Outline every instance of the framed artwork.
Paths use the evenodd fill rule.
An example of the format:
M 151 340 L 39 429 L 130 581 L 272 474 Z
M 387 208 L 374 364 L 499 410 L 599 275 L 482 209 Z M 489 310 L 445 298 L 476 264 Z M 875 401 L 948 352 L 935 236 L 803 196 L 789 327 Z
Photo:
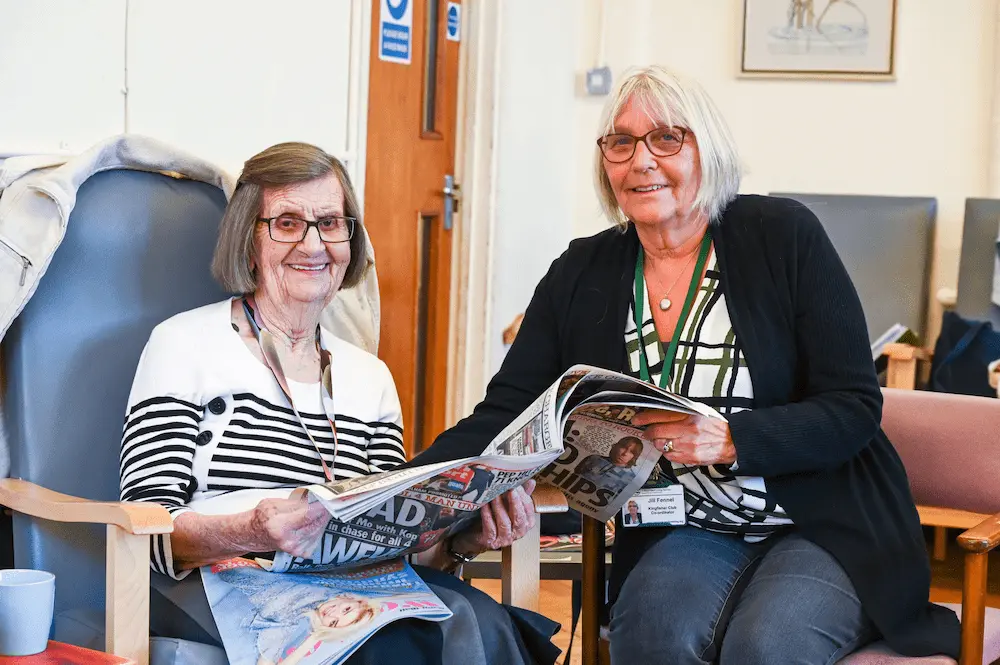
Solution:
M 747 77 L 789 78 L 824 78 L 894 80 L 894 48 L 896 9 L 897 0 L 743 0 L 743 10 L 740 76 Z

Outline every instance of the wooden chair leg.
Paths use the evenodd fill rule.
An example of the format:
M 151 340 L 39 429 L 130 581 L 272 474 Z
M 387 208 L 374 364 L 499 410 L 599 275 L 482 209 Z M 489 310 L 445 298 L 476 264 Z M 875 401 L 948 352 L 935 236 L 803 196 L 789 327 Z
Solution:
M 133 535 L 114 525 L 108 525 L 107 530 L 106 578 L 106 652 L 131 659 L 139 665 L 149 665 L 149 595 L 150 591 L 149 552 L 150 537 L 146 535 Z
M 917 359 L 912 357 L 903 359 L 896 359 L 890 357 L 887 368 L 886 387 L 892 388 L 911 389 L 915 388 Z
M 583 523 L 582 566 L 582 665 L 598 665 L 600 650 L 600 614 L 605 598 L 605 554 L 604 550 L 605 540 L 605 526 L 603 522 L 584 516 Z
M 540 520 L 536 514 L 535 525 L 531 531 L 508 547 L 502 549 L 501 560 L 502 601 L 507 604 L 537 612 L 539 607 L 540 563 Z
M 965 564 L 962 599 L 962 613 L 961 652 L 960 665 L 981 665 L 983 660 L 985 621 L 985 605 L 986 601 L 988 552 L 974 553 L 970 552 L 965 554 Z
M 934 536 L 933 559 L 937 561 L 944 561 L 946 557 L 947 545 L 947 528 L 942 526 L 934 526 Z

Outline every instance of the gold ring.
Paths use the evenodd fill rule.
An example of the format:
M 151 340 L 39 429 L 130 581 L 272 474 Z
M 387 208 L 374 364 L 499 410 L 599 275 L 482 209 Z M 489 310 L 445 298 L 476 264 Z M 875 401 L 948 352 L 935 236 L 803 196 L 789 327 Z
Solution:
M 673 440 L 668 440 L 667 444 L 664 449 L 664 453 L 669 453 L 673 451 Z

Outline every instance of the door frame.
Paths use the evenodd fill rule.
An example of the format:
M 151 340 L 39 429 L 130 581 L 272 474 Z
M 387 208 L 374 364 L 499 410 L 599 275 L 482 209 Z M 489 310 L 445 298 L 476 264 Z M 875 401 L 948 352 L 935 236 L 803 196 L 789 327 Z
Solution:
M 454 238 L 452 272 L 446 419 L 449 427 L 471 412 L 484 395 L 487 382 L 491 378 L 490 333 L 493 327 L 491 300 L 493 281 L 493 241 L 495 224 L 498 123 L 501 33 L 501 0 L 463 0 L 460 54 L 456 152 L 456 179 L 462 187 L 462 198 L 455 227 L 458 236 Z
M 451 272 L 447 386 L 446 425 L 450 426 L 469 413 L 480 400 L 490 377 L 490 331 L 492 327 L 492 309 L 490 303 L 493 263 L 492 251 L 495 220 L 496 146 L 499 125 L 497 116 L 500 66 L 501 0 L 462 0 L 461 39 L 460 43 L 455 175 L 461 189 L 461 200 L 455 219 Z M 352 0 L 351 22 L 350 81 L 347 143 L 342 154 L 363 208 L 365 186 L 371 21 L 377 0 Z

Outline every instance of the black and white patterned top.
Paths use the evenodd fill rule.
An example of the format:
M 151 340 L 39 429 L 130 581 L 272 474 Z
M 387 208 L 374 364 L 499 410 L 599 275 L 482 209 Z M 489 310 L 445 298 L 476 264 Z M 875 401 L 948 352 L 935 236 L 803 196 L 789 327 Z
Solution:
M 174 518 L 186 510 L 218 514 L 248 510 L 263 498 L 288 496 L 294 486 L 326 482 L 317 451 L 306 435 L 270 370 L 253 355 L 232 325 L 230 299 L 171 317 L 154 329 L 140 359 L 130 395 L 124 425 L 120 464 L 122 501 L 152 501 L 165 506 Z M 391 374 L 383 361 L 323 330 L 323 343 L 332 353 L 332 384 L 339 443 L 335 463 L 332 431 L 322 406 L 319 384 L 289 382 L 295 403 L 336 479 L 345 479 L 391 469 L 404 461 L 400 404 Z M 151 569 L 180 579 L 188 572 L 175 570 L 168 536 L 154 536 L 151 543 Z
M 707 262 L 706 271 L 680 338 L 672 375 L 665 389 L 712 406 L 725 416 L 753 407 L 753 389 L 750 374 L 732 325 L 721 286 L 721 273 L 713 249 Z M 784 526 L 792 524 L 785 511 L 770 498 L 762 478 L 735 475 L 738 464 L 695 467 L 671 463 L 674 475 L 685 489 L 688 524 L 716 532 L 741 534 L 747 542 L 759 541 Z M 642 337 L 652 381 L 659 385 L 665 351 L 654 326 L 649 289 L 645 288 L 647 302 L 643 305 Z M 640 377 L 640 348 L 635 322 L 635 300 L 633 295 L 626 321 L 625 340 L 631 376 Z

